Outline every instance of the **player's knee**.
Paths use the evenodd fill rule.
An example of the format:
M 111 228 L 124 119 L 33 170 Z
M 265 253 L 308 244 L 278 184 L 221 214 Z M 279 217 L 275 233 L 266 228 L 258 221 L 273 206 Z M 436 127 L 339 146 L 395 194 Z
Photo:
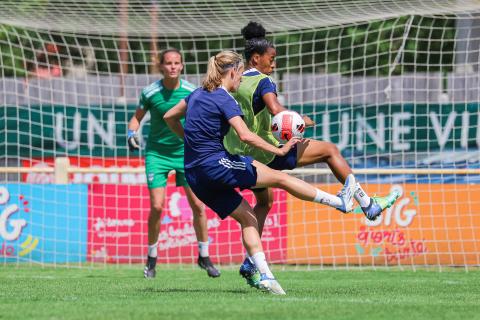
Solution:
M 160 200 L 155 201 L 154 199 L 151 203 L 151 213 L 150 213 L 153 217 L 157 217 L 159 218 L 163 209 L 164 205 L 164 202 Z
M 265 210 L 269 210 L 272 208 L 273 204 L 273 197 L 268 197 L 268 199 L 264 199 L 264 198 L 257 199 L 257 202 L 255 206 L 256 210 L 258 208 Z
M 204 206 L 202 202 L 199 199 L 195 198 L 189 203 L 192 209 L 193 213 L 204 214 Z
M 241 224 L 243 228 L 248 227 L 255 227 L 257 230 L 258 228 L 258 224 L 257 220 L 255 216 L 250 214 L 245 214 L 241 222 L 239 223 Z
M 285 189 L 285 188 L 288 184 L 289 179 L 291 179 L 291 176 L 283 172 L 278 172 L 275 178 L 275 186 L 280 188 Z M 273 201 L 272 204 L 273 206 Z
M 237 221 L 242 227 L 243 228 L 253 226 L 257 228 L 258 228 L 258 223 L 256 217 L 251 209 L 247 210 L 247 208 L 239 208 L 239 210 L 235 215 L 234 217 Z
M 192 209 L 194 219 L 202 219 L 206 218 L 206 215 L 203 203 L 199 202 L 195 202 L 190 205 Z
M 341 153 L 340 152 L 338 148 L 335 144 L 329 142 L 327 146 L 328 154 L 331 158 L 333 156 L 337 156 Z

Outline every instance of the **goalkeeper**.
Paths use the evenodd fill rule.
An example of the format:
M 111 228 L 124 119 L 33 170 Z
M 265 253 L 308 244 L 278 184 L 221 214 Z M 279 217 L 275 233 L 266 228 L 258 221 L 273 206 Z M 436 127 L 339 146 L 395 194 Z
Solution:
M 183 68 L 183 61 L 180 51 L 176 49 L 169 49 L 162 52 L 159 57 L 159 66 L 164 78 L 151 84 L 143 89 L 140 98 L 139 106 L 128 124 L 128 144 L 131 151 L 139 150 L 139 142 L 136 133 L 145 114 L 150 110 L 151 125 L 146 147 L 145 167 L 150 197 L 150 214 L 148 220 L 148 252 L 147 261 L 144 271 L 144 278 L 153 278 L 156 274 L 155 268 L 157 259 L 157 246 L 160 227 L 160 219 L 165 200 L 165 189 L 169 172 L 173 170 L 176 174 L 176 186 L 183 186 L 189 203 L 193 213 L 193 223 L 199 247 L 198 265 L 205 270 L 210 277 L 217 277 L 221 274 L 214 266 L 209 258 L 207 222 L 203 203 L 193 194 L 185 179 L 184 168 L 184 150 L 183 141 L 170 131 L 163 119 L 164 114 L 195 89 L 194 85 L 179 78 Z
M 244 116 L 244 120 L 249 129 L 273 145 L 279 145 L 271 131 L 271 116 L 287 109 L 277 99 L 276 85 L 269 76 L 274 70 L 276 66 L 275 60 L 276 50 L 273 44 L 265 38 L 266 31 L 260 23 L 250 22 L 241 31 L 246 41 L 244 54 L 247 66 L 243 74 L 241 84 L 237 92 L 232 94 L 239 103 Z M 279 170 L 292 169 L 299 167 L 323 162 L 327 164 L 339 181 L 343 184 L 352 172 L 350 167 L 335 145 L 329 142 L 305 139 L 294 146 L 286 156 L 275 156 L 271 154 L 254 148 L 242 142 L 234 130 L 230 129 L 224 140 L 224 145 L 228 152 L 252 157 L 256 160 L 265 164 L 271 168 Z M 398 197 L 397 193 L 393 193 L 385 197 L 369 197 L 357 182 L 354 194 L 354 198 L 360 205 L 367 219 L 375 220 L 385 208 L 390 207 Z M 260 236 L 262 233 L 265 220 L 272 206 L 273 198 L 273 193 L 269 188 L 253 189 L 256 200 L 254 211 L 258 221 Z M 240 273 L 251 286 L 257 287 L 259 278 L 254 265 L 247 256 L 240 269 Z M 304 117 L 307 126 L 315 125 L 309 117 Z

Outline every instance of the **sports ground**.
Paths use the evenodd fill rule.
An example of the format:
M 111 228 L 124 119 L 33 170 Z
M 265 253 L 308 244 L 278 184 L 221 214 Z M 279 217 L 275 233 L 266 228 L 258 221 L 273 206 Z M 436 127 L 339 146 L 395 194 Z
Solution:
M 279 281 L 287 292 L 287 296 L 277 296 L 260 292 L 247 286 L 234 267 L 222 266 L 222 277 L 210 280 L 202 270 L 186 266 L 159 268 L 156 279 L 147 280 L 142 277 L 142 266 L 109 266 L 76 268 L 4 265 L 0 269 L 0 319 L 206 319 L 365 319 L 480 319 L 480 269 L 451 268 L 406 270 L 394 269 L 333 270 L 329 269 L 310 271 L 273 266 Z

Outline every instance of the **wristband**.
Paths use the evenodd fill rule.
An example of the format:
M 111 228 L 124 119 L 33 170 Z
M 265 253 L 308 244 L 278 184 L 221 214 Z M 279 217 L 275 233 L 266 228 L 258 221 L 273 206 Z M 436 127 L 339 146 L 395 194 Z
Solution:
M 135 136 L 136 132 L 135 130 L 130 130 L 129 128 L 128 133 L 128 138 L 133 137 L 131 136 Z

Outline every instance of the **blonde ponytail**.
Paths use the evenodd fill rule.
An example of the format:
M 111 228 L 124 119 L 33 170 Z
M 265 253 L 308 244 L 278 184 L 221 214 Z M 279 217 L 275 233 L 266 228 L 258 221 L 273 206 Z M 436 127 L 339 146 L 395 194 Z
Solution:
M 223 77 L 229 69 L 233 68 L 237 68 L 243 65 L 243 61 L 241 55 L 235 52 L 231 51 L 222 51 L 216 55 L 211 57 L 208 62 L 207 72 L 203 81 L 202 85 L 205 89 L 209 91 L 213 91 L 221 85 Z

